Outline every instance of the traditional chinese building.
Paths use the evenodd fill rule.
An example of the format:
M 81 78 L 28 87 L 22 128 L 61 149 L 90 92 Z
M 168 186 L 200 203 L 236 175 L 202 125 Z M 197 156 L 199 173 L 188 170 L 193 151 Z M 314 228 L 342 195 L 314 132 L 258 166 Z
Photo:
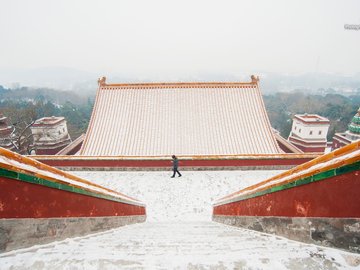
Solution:
M 333 140 L 332 149 L 336 149 L 349 144 L 355 141 L 360 140 L 360 109 L 359 107 L 358 111 L 352 119 L 351 123 L 349 124 L 348 129 L 346 132 L 340 133 L 335 133 Z
M 227 170 L 232 169 L 261 169 L 282 170 L 279 174 L 258 183 L 255 176 L 251 185 L 244 184 L 243 189 L 222 198 L 213 204 L 213 220 L 249 229 L 258 229 L 308 243 L 320 244 L 358 252 L 357 231 L 360 216 L 359 205 L 360 142 L 356 142 L 328 154 L 319 156 L 319 152 L 324 150 L 329 123 L 327 119 L 317 115 L 296 115 L 290 137 L 300 145 L 295 147 L 271 129 L 258 84 L 258 78 L 252 76 L 251 82 L 239 83 L 162 83 L 140 84 L 107 84 L 105 78 L 99 79 L 99 87 L 88 130 L 83 143 L 82 136 L 66 147 L 70 142 L 65 119 L 61 117 L 46 117 L 36 121 L 32 129 L 38 153 L 53 154 L 57 152 L 62 155 L 26 157 L 0 148 L 0 189 L 3 195 L 0 216 L 0 229 L 4 234 L 0 252 L 96 232 L 146 220 L 148 212 L 144 204 L 135 199 L 95 183 L 109 176 L 101 172 L 90 181 L 52 167 L 54 166 L 70 170 L 149 170 L 167 169 L 170 165 L 170 154 L 182 155 L 182 168 Z M 195 211 L 190 215 L 192 221 L 198 220 L 194 213 L 199 213 L 198 202 L 209 206 L 211 195 L 202 203 L 198 190 L 200 186 L 185 187 L 185 192 L 196 198 L 196 204 L 186 198 L 183 202 Z M 155 188 L 161 197 L 169 197 L 169 209 L 182 219 L 182 213 L 171 207 L 171 202 L 180 205 L 174 196 L 163 196 L 162 181 L 155 181 L 149 184 Z M 118 183 L 123 184 L 124 175 L 119 173 Z M 218 181 L 216 186 L 225 185 L 225 181 Z M 286 172 L 282 171 L 288 166 L 295 167 Z M 312 153 L 302 153 L 303 149 L 310 149 Z M 81 155 L 74 155 L 81 146 Z M 146 178 L 148 174 L 142 171 L 141 176 Z M 176 196 L 182 196 L 182 192 L 176 192 Z M 160 201 L 160 207 L 168 202 Z M 210 182 L 217 182 L 217 176 Z M 155 192 L 152 197 L 159 198 Z M 136 179 L 135 186 L 140 186 Z
M 288 139 L 291 143 L 304 152 L 324 153 L 327 146 L 327 135 L 330 124 L 330 122 L 327 118 L 314 114 L 298 114 L 294 116 L 293 121 L 292 129 Z
M 11 141 L 11 137 L 10 137 L 13 130 L 13 126 L 9 126 L 8 122 L 7 117 L 0 113 L 0 147 L 2 147 L 10 150 L 15 151 L 15 147 L 13 143 Z
M 35 150 L 37 155 L 53 155 L 57 153 L 65 147 L 70 144 L 71 140 L 67 129 L 66 120 L 62 117 L 53 117 L 44 117 L 37 120 L 35 122 L 31 127 L 31 131 L 33 135 L 34 144 Z
M 303 151 L 298 148 L 294 145 L 292 144 L 287 140 L 281 136 L 280 132 L 274 129 L 273 128 L 274 135 L 277 142 L 281 150 L 285 153 L 303 153 Z
M 178 155 L 224 155 L 247 154 L 274 154 L 282 152 L 278 145 L 269 122 L 258 83 L 258 77 L 252 76 L 250 82 L 214 83 L 151 83 L 129 84 L 107 84 L 105 77 L 99 80 L 99 86 L 95 103 L 90 122 L 80 154 L 90 156 L 168 156 L 173 154 Z

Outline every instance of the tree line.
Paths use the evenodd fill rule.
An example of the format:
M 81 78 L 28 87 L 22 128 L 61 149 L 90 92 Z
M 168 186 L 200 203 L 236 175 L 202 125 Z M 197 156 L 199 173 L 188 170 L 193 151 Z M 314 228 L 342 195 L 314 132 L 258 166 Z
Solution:
M 343 132 L 347 130 L 348 125 L 360 106 L 360 95 L 355 95 L 347 97 L 339 94 L 316 95 L 306 94 L 302 92 L 298 92 L 282 93 L 280 92 L 272 95 L 265 95 L 264 100 L 267 111 L 272 127 L 278 130 L 284 138 L 288 137 L 291 130 L 292 123 L 292 119 L 295 114 L 301 114 L 306 113 L 313 114 L 317 114 L 327 118 L 330 120 L 330 126 L 327 138 L 330 142 L 336 132 Z
M 6 88 L 0 85 L 0 111 L 8 118 L 9 124 L 13 126 L 20 131 L 26 127 L 30 123 L 35 120 L 43 117 L 58 116 L 62 116 L 66 118 L 69 133 L 72 139 L 73 140 L 82 134 L 86 132 L 90 117 L 94 100 L 94 96 L 88 97 L 79 97 L 76 93 L 65 91 L 59 91 L 54 89 L 44 88 L 39 88 L 21 87 L 14 89 Z
M 82 98 L 74 98 L 74 93 L 61 92 L 61 102 L 57 104 L 56 100 L 59 101 L 59 91 L 48 89 L 33 89 L 25 88 L 14 90 L 4 88 L 0 85 L 0 112 L 7 116 L 11 125 L 15 125 L 20 130 L 33 121 L 42 117 L 49 116 L 62 116 L 66 119 L 70 136 L 74 140 L 87 130 L 94 102 L 94 97 Z M 339 94 L 314 95 L 301 92 L 280 92 L 272 95 L 264 95 L 264 100 L 267 111 L 272 127 L 278 130 L 284 138 L 287 138 L 290 132 L 292 124 L 292 118 L 294 114 L 313 113 L 326 117 L 330 120 L 330 127 L 327 140 L 331 140 L 335 132 L 344 132 L 360 105 L 360 95 L 346 97 Z

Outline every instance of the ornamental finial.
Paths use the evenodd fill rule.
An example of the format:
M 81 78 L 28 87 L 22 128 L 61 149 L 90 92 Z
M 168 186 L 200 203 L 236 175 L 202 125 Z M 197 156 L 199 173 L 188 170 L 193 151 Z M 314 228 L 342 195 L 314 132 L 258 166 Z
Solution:
M 106 84 L 106 77 L 104 76 L 100 78 L 99 77 L 98 82 L 99 86 L 105 86 Z
M 254 83 L 258 83 L 259 79 L 259 76 L 251 75 L 251 82 Z

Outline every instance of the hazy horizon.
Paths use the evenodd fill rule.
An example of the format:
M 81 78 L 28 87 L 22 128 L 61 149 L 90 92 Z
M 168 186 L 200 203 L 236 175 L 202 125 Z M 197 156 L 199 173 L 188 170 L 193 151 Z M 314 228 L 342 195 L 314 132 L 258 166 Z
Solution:
M 218 74 L 246 76 L 255 71 L 261 71 L 287 74 L 310 73 L 333 73 L 346 75 L 360 73 L 360 31 L 344 30 L 344 24 L 360 24 L 360 1 L 353 0 L 341 1 L 287 1 L 283 0 L 269 1 L 142 1 L 49 1 L 45 0 L 23 1 L 2 1 L 0 13 L 0 70 L 4 72 L 15 70 L 43 69 L 47 67 L 58 67 L 80 70 L 96 75 L 121 74 L 127 76 L 150 78 L 190 78 L 199 74 Z

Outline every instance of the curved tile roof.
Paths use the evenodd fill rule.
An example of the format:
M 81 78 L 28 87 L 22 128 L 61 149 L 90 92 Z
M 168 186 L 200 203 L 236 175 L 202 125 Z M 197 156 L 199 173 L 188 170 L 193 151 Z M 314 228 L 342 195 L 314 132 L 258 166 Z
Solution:
M 252 81 L 248 83 L 159 83 L 137 84 L 106 84 L 105 78 L 99 79 L 99 87 L 88 131 L 80 155 L 99 156 L 145 156 L 180 155 L 217 155 L 240 154 L 260 154 L 281 153 L 273 135 L 258 85 L 258 79 L 252 76 Z

